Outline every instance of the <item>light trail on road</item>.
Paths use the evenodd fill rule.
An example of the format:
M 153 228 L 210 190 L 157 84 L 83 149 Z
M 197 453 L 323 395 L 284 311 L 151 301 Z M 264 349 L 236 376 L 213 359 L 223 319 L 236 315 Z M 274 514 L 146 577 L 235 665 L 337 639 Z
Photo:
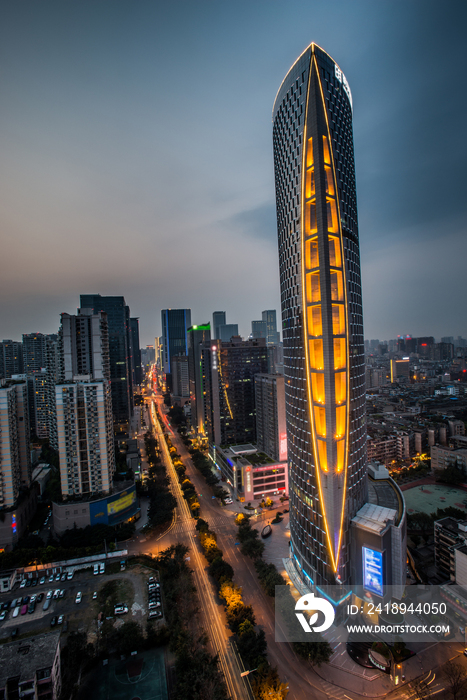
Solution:
M 227 688 L 232 700 L 250 700 L 251 696 L 245 686 L 244 679 L 240 677 L 240 669 L 236 658 L 231 648 L 223 627 L 219 619 L 218 606 L 213 597 L 211 585 L 206 572 L 204 562 L 198 549 L 195 535 L 192 529 L 187 528 L 186 535 L 190 544 L 195 564 L 194 572 L 197 589 L 213 647 L 218 655 Z M 156 414 L 153 401 L 151 409 L 153 424 L 172 486 L 172 492 L 176 499 L 181 521 L 183 523 L 194 522 L 188 505 L 183 495 L 161 427 Z

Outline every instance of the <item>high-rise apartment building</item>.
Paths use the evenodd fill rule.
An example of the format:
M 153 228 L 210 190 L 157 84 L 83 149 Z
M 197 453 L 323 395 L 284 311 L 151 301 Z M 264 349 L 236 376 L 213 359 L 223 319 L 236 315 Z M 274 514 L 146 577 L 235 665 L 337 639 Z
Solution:
M 163 371 L 166 375 L 166 383 L 168 391 L 172 391 L 172 365 L 171 367 L 172 358 L 178 356 L 183 356 L 188 354 L 188 340 L 187 335 L 188 329 L 191 325 L 191 309 L 166 309 L 161 311 L 163 346 Z
M 213 338 L 220 338 L 219 332 L 219 327 L 226 324 L 226 311 L 214 311 L 213 314 L 213 320 L 211 332 Z
M 133 410 L 133 388 L 130 351 L 130 309 L 126 304 L 123 296 L 102 296 L 98 294 L 86 294 L 80 296 L 80 310 L 91 309 L 94 315 L 101 311 L 107 314 L 109 341 L 109 351 L 112 399 L 112 406 L 114 425 L 127 430 Z
M 30 334 L 23 334 L 22 338 L 23 352 L 24 373 L 31 377 L 34 372 L 41 370 L 45 366 L 46 350 L 46 335 L 39 333 L 34 333 Z
M 0 377 L 9 378 L 15 375 L 23 373 L 23 351 L 21 342 L 9 340 L 3 340 L 0 344 Z
M 28 410 L 28 389 L 26 380 L 10 380 L 2 379 L 0 383 L 0 489 L 0 509 L 14 506 L 18 499 L 21 486 L 29 486 L 31 482 L 30 437 Z
M 205 426 L 211 445 L 237 445 L 256 441 L 256 421 L 254 375 L 267 372 L 267 349 L 265 339 L 255 339 L 244 341 L 240 338 L 235 338 L 228 342 L 211 341 L 205 343 L 202 352 L 202 361 L 205 408 Z
M 273 107 L 273 136 L 281 293 L 291 506 L 290 511 L 291 551 L 297 571 L 305 582 L 317 584 L 346 583 L 350 581 L 350 521 L 365 502 L 367 491 L 366 465 L 365 379 L 360 268 L 352 127 L 352 100 L 348 82 L 337 64 L 317 45 L 311 44 L 296 61 L 282 82 Z
M 267 344 L 270 345 L 278 343 L 280 341 L 280 337 L 278 337 L 277 329 L 276 310 L 266 310 L 262 312 L 262 320 L 266 323 L 267 331 Z
M 110 492 L 115 466 L 112 413 L 111 374 L 107 313 L 85 308 L 78 310 L 78 315 L 62 314 L 59 335 L 59 381 L 55 387 L 57 444 L 59 453 L 61 486 L 63 496 Z
M 188 330 L 189 389 L 191 408 L 191 422 L 197 434 L 201 435 L 205 435 L 205 412 L 204 389 L 202 358 L 202 349 L 205 343 L 210 342 L 211 336 L 210 324 L 191 326 Z
M 255 384 L 256 427 L 257 439 L 257 448 L 276 460 L 282 462 L 287 460 L 287 443 L 285 397 L 284 376 L 277 374 L 258 374 L 254 376 Z

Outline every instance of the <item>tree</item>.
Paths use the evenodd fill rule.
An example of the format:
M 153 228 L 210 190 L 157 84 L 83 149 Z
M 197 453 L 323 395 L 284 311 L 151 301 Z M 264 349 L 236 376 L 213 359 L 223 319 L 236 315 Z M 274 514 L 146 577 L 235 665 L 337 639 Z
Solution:
M 457 663 L 448 660 L 444 667 L 444 671 L 446 676 L 447 686 L 453 696 L 453 700 L 457 700 L 460 695 L 465 687 L 467 682 L 467 674 L 464 668 Z
M 287 685 L 281 682 L 276 669 L 269 666 L 269 664 L 265 664 L 256 677 L 252 679 L 251 683 L 253 691 L 257 700 L 284 700 L 288 694 L 288 689 Z
M 328 663 L 330 658 L 333 654 L 333 650 L 329 643 L 319 634 L 313 632 L 309 642 L 293 642 L 293 648 L 297 655 L 304 659 L 309 661 L 313 665 L 321 666 L 321 663 Z
M 256 539 L 248 538 L 241 546 L 241 551 L 243 555 L 248 556 L 253 559 L 257 559 L 261 557 L 264 551 L 265 547 L 264 543 Z
M 417 700 L 428 700 L 433 697 L 431 693 L 431 688 L 426 681 L 426 679 L 416 679 L 412 684 L 412 689 Z

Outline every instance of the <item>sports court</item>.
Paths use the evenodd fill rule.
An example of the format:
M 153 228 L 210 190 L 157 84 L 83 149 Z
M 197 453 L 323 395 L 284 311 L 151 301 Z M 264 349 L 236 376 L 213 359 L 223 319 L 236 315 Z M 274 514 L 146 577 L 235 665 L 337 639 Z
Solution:
M 165 670 L 164 649 L 155 649 L 153 650 L 139 653 L 122 661 L 109 660 L 108 665 L 99 667 L 86 689 L 86 697 L 93 700 L 168 700 L 168 696 Z
M 467 511 L 467 491 L 446 485 L 438 484 L 428 484 L 420 486 L 416 486 L 403 492 L 403 494 L 406 504 L 407 512 L 412 513 L 416 512 L 433 513 L 439 508 L 444 508 L 451 506 Z

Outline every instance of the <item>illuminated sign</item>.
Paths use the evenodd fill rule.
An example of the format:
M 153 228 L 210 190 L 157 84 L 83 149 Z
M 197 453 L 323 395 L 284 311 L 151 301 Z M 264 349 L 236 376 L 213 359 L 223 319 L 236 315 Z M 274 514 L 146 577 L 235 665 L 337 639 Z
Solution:
M 15 533 L 17 532 L 17 528 L 16 515 L 14 512 L 12 515 L 12 520 L 11 522 L 13 533 Z
M 251 467 L 247 466 L 245 470 L 246 474 L 246 491 L 251 491 L 252 489 Z
M 363 584 L 365 589 L 377 595 L 382 596 L 383 594 L 383 557 L 382 553 L 363 546 Z
M 217 370 L 217 348 L 216 346 L 212 346 L 212 368 L 213 370 Z
M 335 75 L 338 80 L 343 84 L 344 91 L 345 91 L 349 99 L 351 107 L 353 107 L 352 100 L 352 98 L 350 88 L 347 80 L 345 76 L 342 72 L 338 67 L 339 66 L 335 65 Z
M 284 432 L 280 434 L 279 441 L 279 460 L 282 461 L 286 461 L 287 459 L 287 434 L 288 433 Z

